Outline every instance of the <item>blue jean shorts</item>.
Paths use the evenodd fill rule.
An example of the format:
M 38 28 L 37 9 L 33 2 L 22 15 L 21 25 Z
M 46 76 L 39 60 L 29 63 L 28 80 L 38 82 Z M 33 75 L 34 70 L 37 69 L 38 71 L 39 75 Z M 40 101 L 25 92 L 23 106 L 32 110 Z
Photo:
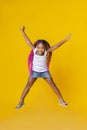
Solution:
M 30 73 L 30 77 L 37 78 L 47 78 L 51 77 L 51 75 L 49 71 L 48 70 L 43 72 L 37 72 L 32 70 L 31 75 Z

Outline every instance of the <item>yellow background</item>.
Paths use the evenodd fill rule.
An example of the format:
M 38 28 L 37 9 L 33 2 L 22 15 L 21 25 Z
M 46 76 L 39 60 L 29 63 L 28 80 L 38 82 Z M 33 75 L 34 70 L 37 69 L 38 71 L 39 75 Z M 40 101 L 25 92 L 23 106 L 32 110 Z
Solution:
M 19 0 L 12 1 L 8 0 L 8 1 L 3 0 L 0 4 L 0 38 L 0 83 L 0 129 L 3 130 L 64 130 L 87 130 L 87 81 L 86 77 L 87 73 L 87 0 L 64 0 L 59 1 L 57 0 L 29 0 L 25 1 Z M 38 39 L 44 39 L 48 41 L 52 47 L 54 45 L 65 38 L 71 31 L 72 35 L 70 41 L 69 41 L 53 52 L 53 54 L 50 66 L 50 71 L 57 86 L 60 90 L 65 100 L 70 105 L 66 108 L 62 107 L 58 105 L 58 98 L 53 91 L 49 85 L 42 79 L 38 79 L 31 89 L 29 93 L 25 99 L 25 106 L 19 110 L 16 110 L 15 107 L 17 104 L 28 79 L 29 74 L 28 70 L 27 61 L 28 56 L 30 52 L 30 49 L 19 29 L 24 25 L 25 26 L 25 30 L 27 34 L 33 43 Z

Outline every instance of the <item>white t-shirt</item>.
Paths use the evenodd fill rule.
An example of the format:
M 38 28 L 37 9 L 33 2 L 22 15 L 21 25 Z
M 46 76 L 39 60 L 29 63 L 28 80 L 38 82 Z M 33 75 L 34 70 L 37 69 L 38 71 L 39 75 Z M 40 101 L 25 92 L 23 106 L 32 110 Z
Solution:
M 44 55 L 40 55 L 42 56 L 36 54 L 36 49 L 37 51 L 36 47 L 34 50 L 34 54 L 33 61 L 32 70 L 36 71 L 37 72 L 42 72 L 47 71 L 47 67 L 46 60 L 47 51 L 45 49 Z

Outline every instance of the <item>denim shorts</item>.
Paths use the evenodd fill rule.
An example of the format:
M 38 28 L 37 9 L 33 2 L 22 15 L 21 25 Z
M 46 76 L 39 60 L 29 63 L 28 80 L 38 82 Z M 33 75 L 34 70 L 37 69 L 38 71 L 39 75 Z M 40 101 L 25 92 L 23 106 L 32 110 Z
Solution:
M 51 75 L 49 71 L 48 70 L 43 72 L 37 72 L 32 70 L 31 75 L 30 73 L 30 77 L 37 78 L 46 78 L 47 76 L 47 78 L 51 77 Z

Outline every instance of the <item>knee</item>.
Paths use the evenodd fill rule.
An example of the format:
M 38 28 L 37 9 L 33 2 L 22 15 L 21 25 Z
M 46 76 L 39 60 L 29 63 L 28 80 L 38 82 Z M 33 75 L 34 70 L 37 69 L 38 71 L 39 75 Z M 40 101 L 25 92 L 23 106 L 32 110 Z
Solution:
M 27 89 L 31 88 L 32 84 L 30 81 L 26 86 Z

